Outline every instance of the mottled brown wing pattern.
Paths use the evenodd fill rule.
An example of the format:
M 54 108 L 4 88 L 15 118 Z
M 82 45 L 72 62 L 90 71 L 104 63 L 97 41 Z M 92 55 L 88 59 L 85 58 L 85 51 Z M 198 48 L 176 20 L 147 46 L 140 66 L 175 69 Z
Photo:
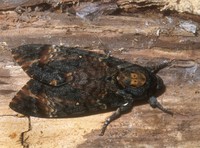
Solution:
M 18 93 L 17 93 L 10 104 L 10 107 L 16 111 L 25 115 L 46 118 L 58 118 L 74 116 L 83 114 L 89 110 L 87 107 L 88 102 L 85 100 L 81 99 L 80 92 L 79 90 L 71 88 L 70 86 L 66 85 L 65 85 L 58 87 L 49 86 L 41 83 L 39 81 L 31 79 Z
M 47 98 L 47 94 L 46 96 L 45 91 L 44 85 L 43 87 L 42 84 L 35 80 L 30 80 L 15 96 L 10 104 L 10 107 L 16 111 L 25 115 L 31 116 L 44 117 L 53 117 L 55 112 L 56 112 L 55 105 L 55 103 L 51 101 L 54 100 L 52 99 L 56 100 L 56 98 Z M 63 105 L 64 107 L 64 104 Z
M 66 83 L 72 79 L 72 72 L 79 71 L 80 69 L 84 69 L 89 63 L 91 66 L 91 62 L 95 62 L 96 57 L 94 56 L 89 56 L 87 55 L 92 53 L 90 52 L 84 51 L 77 48 L 71 48 L 59 46 L 49 45 L 30 44 L 32 45 L 27 45 L 21 46 L 16 49 L 13 49 L 12 52 L 13 56 L 16 61 L 30 77 L 35 79 L 43 83 L 50 85 L 57 86 L 62 85 Z M 101 64 L 97 66 L 103 65 L 99 62 L 95 64 Z
M 98 112 L 115 109 L 124 100 L 118 96 L 118 97 L 112 94 L 108 94 L 103 100 L 97 99 L 102 97 L 96 96 L 88 97 L 86 92 L 79 89 L 72 88 L 72 87 L 66 84 L 58 87 L 51 86 L 49 85 L 43 84 L 37 80 L 31 79 L 15 96 L 9 106 L 14 110 L 20 113 L 28 116 L 32 116 L 46 118 L 57 118 L 70 117 L 86 115 L 90 114 L 94 114 Z M 108 97 L 110 99 L 104 99 Z

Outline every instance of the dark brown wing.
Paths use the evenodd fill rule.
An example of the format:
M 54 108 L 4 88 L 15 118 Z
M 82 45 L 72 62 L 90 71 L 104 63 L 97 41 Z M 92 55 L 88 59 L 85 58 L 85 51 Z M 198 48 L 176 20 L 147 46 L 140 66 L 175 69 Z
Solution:
M 58 87 L 49 86 L 41 83 L 38 81 L 32 79 L 17 93 L 10 104 L 10 108 L 11 108 L 17 112 L 18 112 L 25 115 L 38 117 L 47 118 L 52 118 L 57 117 L 59 118 L 82 114 L 83 114 L 88 111 L 88 109 L 86 105 L 84 105 L 88 103 L 84 100 L 82 100 L 80 94 L 81 94 L 79 90 L 71 88 L 70 86 L 66 85 Z
M 86 65 L 84 66 L 88 65 L 88 58 L 83 58 L 86 57 L 90 57 L 90 52 L 85 51 L 77 48 L 70 48 L 61 46 L 47 45 L 33 44 L 29 44 L 31 45 L 24 45 L 12 50 L 12 52 L 13 56 L 16 61 L 30 77 L 43 83 L 54 86 L 59 86 L 64 84 L 71 80 L 71 72 L 73 72 L 78 69 L 81 69 L 81 66 Z

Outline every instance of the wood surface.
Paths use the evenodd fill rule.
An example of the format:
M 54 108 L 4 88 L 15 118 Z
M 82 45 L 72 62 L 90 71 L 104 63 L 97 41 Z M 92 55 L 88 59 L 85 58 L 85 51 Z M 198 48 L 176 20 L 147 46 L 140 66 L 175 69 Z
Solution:
M 174 117 L 164 113 L 157 109 L 153 109 L 147 104 L 142 104 L 136 103 L 132 111 L 122 116 L 110 124 L 104 136 L 98 136 L 103 122 L 112 112 L 77 118 L 55 119 L 51 119 L 31 118 L 32 130 L 26 134 L 26 146 L 33 147 L 78 147 L 82 148 L 87 147 L 144 147 L 200 147 L 200 127 L 199 125 L 200 119 L 200 52 L 199 21 L 198 16 L 184 17 L 180 15 L 170 14 L 166 16 L 161 13 L 140 13 L 123 16 L 102 16 L 90 22 L 81 20 L 80 18 L 73 16 L 68 16 L 62 13 L 44 12 L 30 12 L 19 15 L 13 11 L 7 11 L 0 14 L 0 117 L 0 146 L 5 148 L 10 147 L 22 147 L 19 140 L 20 134 L 28 129 L 28 119 L 11 110 L 8 105 L 11 100 L 17 92 L 25 85 L 29 78 L 17 64 L 13 60 L 9 49 L 24 44 L 30 44 L 34 43 L 64 45 L 70 47 L 82 47 L 95 52 L 103 53 L 103 49 L 111 51 L 112 56 L 134 63 L 145 65 L 150 65 L 168 60 L 174 59 L 179 60 L 176 67 L 168 67 L 159 72 L 165 83 L 167 88 L 165 93 L 161 95 L 158 99 L 164 106 L 174 112 Z M 196 29 L 189 29 L 182 27 L 185 22 L 193 25 L 197 27 Z

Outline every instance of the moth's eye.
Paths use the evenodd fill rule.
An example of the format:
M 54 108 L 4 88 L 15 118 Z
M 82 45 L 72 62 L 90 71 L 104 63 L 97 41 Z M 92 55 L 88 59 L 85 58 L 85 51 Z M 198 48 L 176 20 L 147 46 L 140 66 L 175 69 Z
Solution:
M 133 87 L 139 87 L 143 86 L 146 82 L 146 78 L 144 74 L 139 72 L 132 72 L 131 75 L 131 80 L 130 85 Z

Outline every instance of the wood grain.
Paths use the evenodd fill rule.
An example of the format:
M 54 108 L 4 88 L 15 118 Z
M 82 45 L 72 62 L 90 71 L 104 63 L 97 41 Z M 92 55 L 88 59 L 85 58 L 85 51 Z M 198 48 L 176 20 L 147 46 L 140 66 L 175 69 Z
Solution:
M 14 62 L 8 49 L 24 44 L 37 43 L 47 43 L 60 45 L 85 47 L 89 50 L 93 50 L 101 53 L 103 48 L 110 50 L 113 56 L 135 63 L 146 65 L 172 59 L 178 59 L 187 60 L 182 64 L 192 61 L 190 66 L 182 67 L 170 67 L 163 70 L 158 74 L 164 79 L 167 88 L 166 92 L 159 97 L 159 101 L 166 107 L 173 111 L 176 114 L 172 117 L 156 109 L 152 109 L 148 104 L 136 105 L 131 112 L 112 122 L 103 138 L 98 136 L 102 123 L 111 113 L 99 114 L 91 116 L 78 118 L 58 119 L 49 119 L 31 118 L 32 130 L 26 134 L 27 142 L 30 147 L 129 147 L 198 147 L 200 144 L 199 124 L 200 120 L 200 103 L 199 99 L 200 95 L 200 70 L 199 66 L 200 62 L 200 41 L 198 28 L 195 34 L 180 27 L 181 22 L 189 22 L 199 27 L 199 22 L 191 21 L 182 19 L 176 16 L 165 16 L 152 14 L 151 16 L 142 15 L 132 16 L 102 16 L 89 24 L 73 16 L 67 16 L 64 14 L 33 12 L 19 16 L 13 12 L 0 15 L 0 23 L 1 33 L 0 40 L 1 44 L 0 49 L 0 130 L 0 145 L 3 147 L 21 147 L 20 142 L 18 142 L 20 134 L 28 128 L 28 122 L 27 118 L 17 116 L 17 113 L 11 110 L 8 105 L 11 100 L 14 96 L 29 79 L 29 78 L 18 65 Z M 104 46 L 98 43 L 101 41 Z

